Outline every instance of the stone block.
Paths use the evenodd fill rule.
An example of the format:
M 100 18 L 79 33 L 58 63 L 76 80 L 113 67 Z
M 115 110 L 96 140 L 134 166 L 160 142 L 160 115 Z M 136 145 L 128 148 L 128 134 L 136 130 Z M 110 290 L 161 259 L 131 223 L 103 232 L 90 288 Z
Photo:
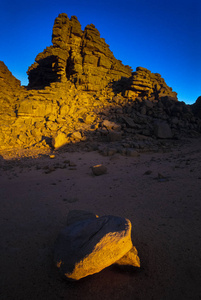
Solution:
M 57 149 L 69 143 L 70 142 L 68 137 L 67 137 L 65 133 L 61 132 L 58 132 L 52 139 L 52 146 L 56 149 Z
M 136 250 L 133 246 L 131 239 L 131 222 L 127 219 L 114 216 L 105 216 L 97 218 L 90 214 L 85 214 L 83 219 L 79 217 L 70 221 L 68 226 L 65 227 L 60 233 L 55 243 L 54 260 L 62 275 L 66 277 L 69 280 L 78 280 L 82 278 L 99 272 L 114 263 L 136 266 L 134 267 L 140 267 L 140 261 Z

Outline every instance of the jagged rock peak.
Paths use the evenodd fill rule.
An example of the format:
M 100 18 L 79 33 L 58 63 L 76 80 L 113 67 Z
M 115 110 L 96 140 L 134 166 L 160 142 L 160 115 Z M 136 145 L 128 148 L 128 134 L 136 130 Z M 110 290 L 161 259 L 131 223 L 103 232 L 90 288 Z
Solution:
M 81 25 L 78 20 L 76 16 L 72 16 L 70 20 L 69 19 L 67 15 L 68 14 L 62 13 L 56 18 L 54 23 L 52 35 L 52 43 L 54 47 L 63 47 L 69 42 L 69 38 L 71 34 L 73 34 L 78 36 L 82 36 L 83 32 L 82 33 Z
M 94 91 L 103 89 L 109 82 L 118 80 L 124 77 L 130 77 L 132 73 L 131 67 L 122 65 L 121 61 L 116 59 L 103 38 L 100 37 L 100 34 L 93 24 L 87 25 L 83 32 L 77 18 L 73 15 L 70 20 L 66 14 L 62 13 L 55 20 L 52 35 L 52 46 L 46 48 L 42 53 L 38 54 L 35 60 L 35 63 L 30 66 L 28 70 L 29 82 L 29 87 L 34 88 L 48 85 L 53 82 L 65 82 L 69 80 L 76 85 L 76 87 L 83 90 Z

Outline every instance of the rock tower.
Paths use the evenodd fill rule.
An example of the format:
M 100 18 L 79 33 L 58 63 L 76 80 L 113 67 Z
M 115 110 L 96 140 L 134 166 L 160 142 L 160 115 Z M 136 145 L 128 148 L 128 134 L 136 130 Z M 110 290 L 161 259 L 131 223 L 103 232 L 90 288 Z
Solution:
M 69 79 L 77 88 L 89 91 L 100 90 L 113 80 L 118 80 L 122 77 L 130 77 L 132 70 L 129 66 L 124 66 L 120 61 L 116 59 L 103 38 L 101 38 L 99 32 L 94 25 L 87 25 L 83 32 L 80 23 L 74 15 L 70 20 L 66 14 L 62 13 L 55 19 L 52 36 L 52 46 L 46 48 L 42 53 L 38 54 L 35 60 L 35 63 L 30 66 L 28 70 L 29 82 L 29 87 L 34 88 L 48 85 L 52 82 L 65 82 Z

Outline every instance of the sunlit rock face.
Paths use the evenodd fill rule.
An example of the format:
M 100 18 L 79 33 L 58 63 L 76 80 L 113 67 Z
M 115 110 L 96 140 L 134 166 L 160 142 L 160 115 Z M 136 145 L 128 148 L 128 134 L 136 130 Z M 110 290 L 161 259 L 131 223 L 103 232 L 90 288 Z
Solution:
M 16 79 L 8 69 L 4 62 L 0 61 L 0 107 L 1 107 L 0 111 L 0 115 L 6 114 L 10 116 L 17 116 L 14 112 L 15 102 L 18 95 L 22 90 L 21 84 L 19 80 Z
M 6 65 L 1 61 L 0 62 L 0 149 L 6 149 L 8 146 L 8 142 L 13 138 L 11 137 L 15 134 L 12 134 L 12 124 L 17 120 L 16 113 L 16 101 L 21 93 L 22 95 L 23 93 L 23 89 L 19 80 L 16 79 L 8 69 Z
M 10 71 L 9 71 L 7 67 L 2 60 L 1 62 L 0 60 L 0 82 L 1 92 L 4 91 L 4 93 L 11 93 L 11 90 L 13 94 L 14 93 L 14 89 L 19 89 L 21 85 L 20 81 L 14 77 Z
M 58 267 L 62 275 L 71 280 L 78 280 L 89 275 L 92 275 L 115 263 L 122 265 L 131 265 L 135 267 L 140 267 L 140 261 L 136 249 L 133 245 L 131 239 L 131 224 L 129 220 L 120 217 L 108 216 L 98 217 L 89 213 L 77 211 L 73 211 L 69 213 L 68 220 L 68 225 L 60 233 L 55 244 L 54 258 L 56 266 Z
M 100 37 L 100 34 L 93 24 L 87 25 L 83 32 L 81 29 L 81 25 L 75 16 L 71 17 L 70 21 L 66 14 L 60 14 L 55 20 L 52 36 L 52 46 L 48 47 L 41 53 L 37 56 L 33 65 L 29 67 L 28 73 L 29 77 L 29 87 L 36 87 L 45 86 L 53 82 L 65 82 L 67 79 L 74 83 L 78 88 L 86 90 L 100 90 L 113 80 L 118 80 L 122 77 L 130 77 L 132 71 L 129 66 L 125 66 L 118 60 L 114 57 L 104 39 Z

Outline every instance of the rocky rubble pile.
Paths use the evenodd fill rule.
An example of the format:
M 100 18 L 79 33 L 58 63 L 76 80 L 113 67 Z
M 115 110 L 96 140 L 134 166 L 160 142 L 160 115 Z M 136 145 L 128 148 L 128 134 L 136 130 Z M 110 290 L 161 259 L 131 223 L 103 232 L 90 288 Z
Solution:
M 165 82 L 159 74 L 155 74 L 145 68 L 139 67 L 132 74 L 131 67 L 123 66 L 121 62 L 115 59 L 107 44 L 93 25 L 88 25 L 83 32 L 77 18 L 73 17 L 69 20 L 66 14 L 61 14 L 55 21 L 52 37 L 52 46 L 48 47 L 36 57 L 36 62 L 28 69 L 29 79 L 29 87 L 21 87 L 19 81 L 12 75 L 2 61 L 0 65 L 0 102 L 1 106 L 0 131 L 0 153 L 9 150 L 38 148 L 43 149 L 52 147 L 56 149 L 67 144 L 74 145 L 78 143 L 86 150 L 93 150 L 98 149 L 106 155 L 111 155 L 117 152 L 128 155 L 137 155 L 138 152 L 156 149 L 164 139 L 177 139 L 183 136 L 196 136 L 201 130 L 201 121 L 196 110 L 197 104 L 192 108 L 184 103 L 177 100 L 177 95 Z

